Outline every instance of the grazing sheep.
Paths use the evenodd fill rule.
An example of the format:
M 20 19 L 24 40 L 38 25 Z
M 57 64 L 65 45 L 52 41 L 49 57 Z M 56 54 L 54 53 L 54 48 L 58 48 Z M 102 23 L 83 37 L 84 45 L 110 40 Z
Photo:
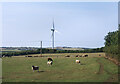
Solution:
M 39 73 L 39 67 L 37 66 L 32 66 L 33 73 L 35 71 L 33 70 L 38 70 Z
M 76 55 L 76 57 L 79 57 L 79 55 Z
M 48 58 L 48 61 L 53 61 L 52 58 Z
M 70 55 L 66 55 L 68 56 L 64 56 L 66 57 L 70 57 Z
M 7 56 L 3 55 L 2 58 L 3 56 L 3 58 Z
M 37 57 L 39 56 L 35 56 L 33 57 Z
M 84 57 L 84 54 L 81 56 Z
M 75 60 L 77 61 L 75 62 L 80 64 L 80 60 Z
M 53 61 L 48 61 L 47 63 L 49 66 L 52 65 Z
M 31 57 L 33 56 L 29 56 L 27 57 Z
M 85 55 L 85 57 L 88 57 L 88 55 Z
M 83 57 L 88 57 L 88 55 L 83 55 Z

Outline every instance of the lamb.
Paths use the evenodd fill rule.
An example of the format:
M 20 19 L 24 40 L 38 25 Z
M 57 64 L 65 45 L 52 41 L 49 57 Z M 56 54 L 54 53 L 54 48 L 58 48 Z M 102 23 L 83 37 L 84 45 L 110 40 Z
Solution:
M 48 61 L 47 63 L 49 66 L 52 65 L 53 61 Z
M 75 62 L 80 64 L 80 60 L 75 60 L 77 61 Z
M 39 67 L 37 66 L 32 66 L 33 73 L 35 71 L 33 70 L 38 70 L 39 73 Z

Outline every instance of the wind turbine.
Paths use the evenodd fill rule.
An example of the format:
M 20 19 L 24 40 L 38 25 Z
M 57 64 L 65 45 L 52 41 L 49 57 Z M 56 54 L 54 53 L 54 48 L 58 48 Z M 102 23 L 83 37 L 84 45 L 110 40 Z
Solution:
M 54 25 L 54 21 L 53 19 L 53 24 L 51 29 L 52 33 L 52 49 L 54 49 L 54 33 L 55 29 Z

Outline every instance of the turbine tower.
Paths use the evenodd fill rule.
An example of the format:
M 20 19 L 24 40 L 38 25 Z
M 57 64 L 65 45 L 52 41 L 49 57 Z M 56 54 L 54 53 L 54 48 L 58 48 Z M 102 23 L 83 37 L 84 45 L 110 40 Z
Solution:
M 54 33 L 55 29 L 54 25 L 54 21 L 53 19 L 53 24 L 51 29 L 52 33 L 52 49 L 54 49 Z

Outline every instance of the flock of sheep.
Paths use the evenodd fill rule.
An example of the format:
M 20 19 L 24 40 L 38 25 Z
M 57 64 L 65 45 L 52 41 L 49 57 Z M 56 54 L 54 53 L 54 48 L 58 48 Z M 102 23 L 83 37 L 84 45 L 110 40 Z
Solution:
M 84 55 L 77 55 L 74 57 L 88 57 L 88 55 L 86 54 L 82 54 Z M 70 55 L 66 55 L 68 56 L 64 56 L 66 57 L 70 57 Z
M 47 64 L 50 66 L 53 64 L 53 59 L 52 58 L 48 58 Z M 38 70 L 39 73 L 39 66 L 34 66 L 33 64 L 32 69 L 34 73 L 34 70 Z
M 47 66 L 51 66 L 53 63 L 53 59 L 52 58 L 48 58 L 47 64 L 49 65 Z M 39 73 L 39 66 L 32 66 L 33 73 L 35 71 L 33 70 L 38 70 Z M 78 60 L 74 61 L 78 64 L 80 64 L 80 60 Z M 84 55 L 84 57 L 88 57 L 88 55 Z M 75 56 L 78 57 L 78 56 L 79 55 Z M 69 57 L 71 56 L 66 56 Z

